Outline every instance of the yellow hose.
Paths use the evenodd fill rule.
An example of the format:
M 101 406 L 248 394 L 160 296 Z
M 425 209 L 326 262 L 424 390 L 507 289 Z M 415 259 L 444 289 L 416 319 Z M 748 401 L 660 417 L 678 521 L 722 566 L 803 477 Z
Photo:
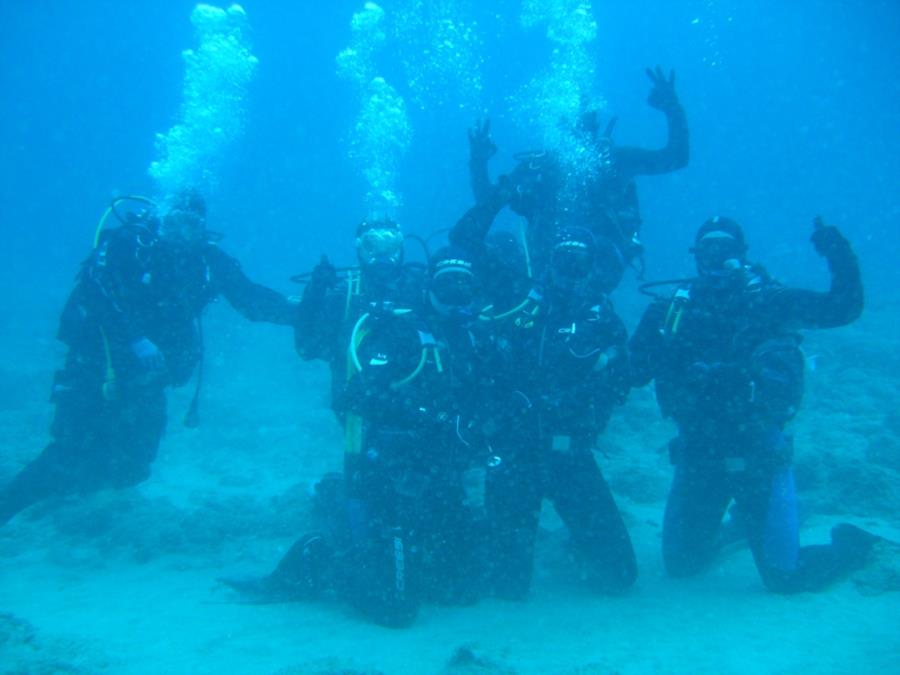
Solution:
M 93 244 L 95 248 L 98 246 L 102 232 L 109 217 L 114 211 L 117 204 L 123 201 L 136 201 L 148 204 L 155 208 L 158 207 L 157 203 L 149 198 L 138 195 L 125 195 L 114 198 L 106 209 L 98 222 L 95 232 Z

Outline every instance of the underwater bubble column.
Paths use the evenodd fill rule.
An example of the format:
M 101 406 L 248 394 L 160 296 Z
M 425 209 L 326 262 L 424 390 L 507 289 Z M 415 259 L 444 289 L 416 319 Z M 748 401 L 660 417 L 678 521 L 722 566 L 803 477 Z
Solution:
M 593 47 L 597 36 L 597 25 L 594 19 L 590 2 L 579 0 L 524 0 L 520 17 L 523 27 L 528 28 L 545 25 L 552 48 L 549 68 L 531 80 L 512 102 L 520 125 L 527 130 L 538 132 L 544 148 L 556 153 L 563 167 L 575 182 L 581 182 L 589 174 L 596 170 L 598 160 L 594 146 L 579 129 L 580 116 L 587 110 L 598 110 L 606 106 L 603 100 L 596 92 L 594 86 L 595 72 Z
M 350 134 L 350 157 L 368 184 L 366 196 L 367 219 L 393 218 L 402 202 L 397 186 L 399 165 L 410 144 L 412 134 L 404 99 L 377 71 L 375 59 L 386 40 L 384 25 L 385 18 L 384 9 L 372 2 L 367 2 L 361 11 L 354 14 L 351 23 L 352 32 L 350 45 L 339 53 L 336 60 L 338 75 L 354 84 L 360 104 L 360 110 Z
M 460 109 L 481 112 L 483 52 L 483 41 L 476 21 L 464 18 L 471 12 L 472 1 L 468 0 L 397 0 L 392 16 L 392 35 L 397 45 L 412 103 L 420 109 L 451 106 Z
M 247 18 L 244 9 L 236 3 L 225 9 L 206 4 L 198 4 L 190 15 L 197 39 L 197 48 L 183 51 L 185 66 L 183 96 L 178 122 L 166 134 L 157 134 L 156 147 L 159 159 L 150 164 L 149 173 L 156 180 L 161 198 L 165 201 L 181 190 L 193 187 L 207 194 L 216 188 L 219 170 L 225 158 L 227 149 L 244 131 L 246 91 L 259 62 L 251 52 L 247 37 Z

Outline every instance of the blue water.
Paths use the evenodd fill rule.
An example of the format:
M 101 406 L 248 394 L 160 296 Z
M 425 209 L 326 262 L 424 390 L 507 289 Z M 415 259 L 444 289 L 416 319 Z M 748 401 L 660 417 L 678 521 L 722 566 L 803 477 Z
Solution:
M 783 244 L 800 250 L 803 264 L 816 262 L 805 252 L 805 226 L 816 212 L 843 226 L 866 259 L 869 282 L 890 290 L 898 279 L 888 278 L 899 250 L 894 225 L 900 209 L 897 187 L 900 169 L 898 7 L 893 1 L 713 2 L 594 2 L 598 28 L 597 85 L 619 118 L 618 141 L 651 146 L 664 140 L 664 120 L 644 103 L 648 88 L 642 68 L 658 63 L 675 68 L 692 129 L 692 164 L 679 174 L 640 181 L 646 240 L 654 267 L 665 273 L 684 267 L 684 243 L 697 225 L 713 213 L 728 213 L 746 224 L 758 257 Z M 89 240 L 93 223 L 112 194 L 153 190 L 146 168 L 154 158 L 153 135 L 170 127 L 178 110 L 183 72 L 180 51 L 193 45 L 189 3 L 33 2 L 10 0 L 0 8 L 0 85 L 4 94 L 0 112 L 0 200 L 7 243 L 0 252 L 5 287 L 64 289 Z M 364 186 L 346 155 L 345 137 L 357 110 L 350 87 L 335 76 L 335 55 L 348 42 L 350 17 L 358 3 L 246 3 L 260 65 L 247 102 L 247 133 L 232 150 L 222 191 L 212 205 L 217 227 L 227 233 L 229 247 L 274 284 L 296 270 L 309 268 L 319 250 L 349 251 L 347 236 L 364 213 Z M 449 107 L 409 111 L 414 139 L 399 176 L 407 205 L 398 216 L 408 230 L 424 232 L 450 224 L 472 201 L 467 187 L 465 130 L 474 114 Z M 518 25 L 518 2 L 458 3 L 478 24 L 483 36 L 483 107 L 495 120 L 495 136 L 503 152 L 495 161 L 495 169 L 510 168 L 510 154 L 528 146 L 508 117 L 505 101 L 547 61 L 548 45 L 539 28 L 526 33 Z M 383 70 L 400 82 L 399 69 L 385 53 Z M 6 297 L 4 314 L 24 310 Z
M 786 283 L 824 287 L 827 270 L 807 242 L 812 217 L 819 214 L 843 230 L 861 256 L 870 308 L 893 307 L 900 301 L 900 188 L 900 5 L 894 0 L 758 0 L 751 3 L 734 0 L 595 0 L 594 91 L 608 102 L 603 119 L 617 114 L 616 140 L 621 143 L 657 148 L 665 142 L 664 116 L 647 106 L 645 67 L 658 64 L 677 71 L 677 89 L 691 128 L 691 162 L 678 173 L 639 179 L 649 278 L 678 276 L 692 269 L 687 248 L 697 226 L 713 214 L 727 214 L 744 224 L 753 256 Z M 0 345 L 5 361 L 45 358 L 32 372 L 51 373 L 53 325 L 77 268 L 89 249 L 96 221 L 111 198 L 122 193 L 155 194 L 156 188 L 147 167 L 159 157 L 153 139 L 177 122 L 185 72 L 181 51 L 197 45 L 189 19 L 194 3 L 179 1 L 129 3 L 116 0 L 5 0 L 0 6 L 0 196 Z M 247 1 L 248 38 L 259 64 L 241 107 L 246 131 L 223 151 L 217 189 L 210 197 L 211 227 L 226 234 L 222 247 L 239 258 L 252 278 L 285 292 L 296 292 L 287 277 L 313 266 L 323 251 L 344 264 L 353 260 L 352 232 L 368 209 L 363 168 L 348 153 L 361 100 L 350 82 L 337 77 L 335 57 L 351 40 L 350 20 L 362 2 Z M 542 28 L 523 29 L 518 1 L 427 3 L 435 15 L 449 8 L 477 33 L 466 56 L 478 65 L 479 93 L 461 100 L 428 98 L 418 105 L 403 66 L 403 45 L 388 43 L 376 59 L 377 69 L 405 100 L 411 142 L 398 161 L 396 187 L 404 202 L 395 215 L 408 232 L 424 234 L 450 226 L 472 203 L 467 171 L 466 129 L 476 118 L 490 115 L 500 151 L 492 163 L 493 175 L 512 168 L 514 152 L 535 147 L 536 134 L 519 123 L 511 100 L 549 61 L 553 44 Z M 630 327 L 644 305 L 630 276 L 616 294 Z M 27 390 L 39 407 L 49 374 Z M 383 0 L 388 17 L 416 3 Z M 213 338 L 213 354 L 232 354 L 224 339 Z M 282 339 L 283 359 L 294 359 L 288 339 Z M 40 446 L 43 430 L 29 430 Z

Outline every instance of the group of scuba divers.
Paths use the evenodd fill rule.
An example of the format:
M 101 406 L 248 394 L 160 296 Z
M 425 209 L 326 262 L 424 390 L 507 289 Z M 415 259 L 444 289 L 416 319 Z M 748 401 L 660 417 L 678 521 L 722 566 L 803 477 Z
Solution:
M 52 442 L 0 492 L 0 525 L 31 504 L 53 497 L 135 485 L 148 478 L 166 422 L 165 387 L 186 384 L 202 356 L 199 314 L 220 294 L 249 320 L 294 326 L 296 350 L 304 360 L 326 360 L 331 368 L 332 408 L 345 430 L 344 472 L 323 476 L 314 489 L 315 530 L 297 540 L 272 573 L 260 578 L 224 580 L 233 588 L 261 599 L 343 598 L 377 624 L 411 625 L 423 601 L 465 604 L 486 596 L 523 600 L 529 592 L 541 504 L 548 499 L 568 528 L 581 583 L 596 593 L 620 593 L 634 584 L 638 567 L 629 534 L 594 455 L 595 440 L 631 388 L 654 382 L 660 409 L 679 429 L 669 448 L 675 476 L 665 511 L 662 546 L 665 568 L 674 578 L 696 574 L 712 561 L 722 541 L 722 522 L 732 500 L 732 527 L 745 534 L 764 585 L 779 594 L 816 590 L 865 563 L 878 537 L 849 524 L 836 525 L 828 545 L 800 547 L 791 442 L 784 429 L 801 404 L 804 362 L 797 330 L 842 326 L 858 318 L 864 305 L 858 260 L 842 233 L 816 219 L 811 241 L 832 272 L 828 292 L 786 288 L 748 260 L 744 233 L 734 220 L 716 216 L 700 226 L 692 246 L 697 274 L 648 307 L 630 340 L 608 297 L 641 253 L 635 176 L 674 171 L 688 164 L 688 127 L 670 75 L 655 69 L 649 103 L 668 118 L 668 144 L 658 151 L 613 145 L 592 114 L 582 118 L 581 131 L 596 144 L 599 170 L 585 174 L 573 204 L 565 187 L 566 171 L 553 153 L 528 153 L 510 174 L 491 182 L 487 162 L 496 151 L 486 123 L 469 130 L 474 205 L 448 232 L 448 243 L 421 265 L 404 263 L 402 229 L 388 219 L 366 220 L 355 230 L 359 267 L 339 271 L 324 257 L 308 276 L 300 304 L 249 280 L 206 228 L 204 199 L 193 190 L 180 193 L 164 214 L 114 212 L 123 224 L 102 230 L 65 307 L 58 336 L 69 348 L 65 366 L 54 376 Z M 525 219 L 525 240 L 491 229 L 496 217 L 507 206 Z

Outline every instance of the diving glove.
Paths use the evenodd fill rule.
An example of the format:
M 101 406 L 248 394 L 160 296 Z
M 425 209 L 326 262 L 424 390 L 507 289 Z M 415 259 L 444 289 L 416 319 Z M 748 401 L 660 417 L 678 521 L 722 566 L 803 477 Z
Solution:
M 827 258 L 839 252 L 849 249 L 850 245 L 848 241 L 835 226 L 825 225 L 821 217 L 816 217 L 814 221 L 814 230 L 810 239 L 817 253 L 822 256 Z
M 653 86 L 647 100 L 650 106 L 659 110 L 666 112 L 675 108 L 679 103 L 674 84 L 675 80 L 675 71 L 671 69 L 668 78 L 660 65 L 654 69 L 647 68 L 645 71 L 652 82 Z

